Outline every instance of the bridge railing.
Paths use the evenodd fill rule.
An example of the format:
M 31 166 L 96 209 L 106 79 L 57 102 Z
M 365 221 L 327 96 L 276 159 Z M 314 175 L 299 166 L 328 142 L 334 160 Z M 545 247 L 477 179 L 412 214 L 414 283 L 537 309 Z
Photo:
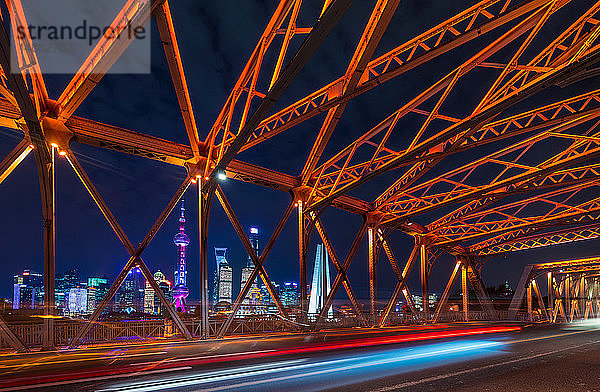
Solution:
M 84 344 L 89 345 L 119 342 L 131 342 L 179 338 L 175 328 L 169 320 L 155 319 L 153 320 L 129 320 L 98 322 L 87 337 Z M 267 316 L 260 318 L 240 318 L 234 319 L 228 331 L 228 335 L 245 335 L 290 332 L 297 332 L 302 329 L 300 324 L 294 324 L 280 318 Z M 7 324 L 23 342 L 28 347 L 40 347 L 42 343 L 42 324 L 33 322 L 14 322 Z M 67 346 L 71 341 L 85 320 L 55 320 L 55 346 Z M 319 327 L 324 329 L 347 328 L 361 325 L 359 320 L 354 317 L 343 317 L 324 321 Z M 405 325 L 422 323 L 422 315 L 418 313 L 407 315 L 392 315 L 389 320 L 389 325 Z M 449 322 L 464 321 L 464 313 L 455 311 L 442 313 L 438 316 L 438 322 Z M 469 311 L 469 321 L 490 321 L 489 315 L 482 311 Z M 193 335 L 199 335 L 200 329 L 200 321 L 195 319 L 183 320 Z M 214 337 L 225 320 L 209 320 L 209 327 L 210 335 Z M 508 311 L 497 311 L 495 320 L 508 320 Z M 0 334 L 0 349 L 10 349 L 10 345 Z M 517 321 L 529 321 L 527 313 L 518 313 Z

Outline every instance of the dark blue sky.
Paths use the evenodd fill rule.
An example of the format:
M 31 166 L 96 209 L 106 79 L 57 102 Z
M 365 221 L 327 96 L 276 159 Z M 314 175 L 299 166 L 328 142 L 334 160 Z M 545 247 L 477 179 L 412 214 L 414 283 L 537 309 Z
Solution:
M 213 2 L 180 0 L 170 3 L 200 136 L 204 139 L 275 7 L 275 1 L 243 0 L 224 0 Z M 185 169 L 79 144 L 72 144 L 73 149 L 133 243 L 141 240 L 185 176 Z M 80 116 L 183 143 L 187 138 L 155 26 L 152 30 L 152 73 L 145 75 L 107 75 L 75 113 Z M 59 158 L 56 171 L 57 233 L 56 272 L 78 267 L 83 276 L 105 276 L 112 279 L 127 259 L 127 254 L 66 162 Z M 0 187 L 2 218 L 0 229 L 1 262 L 5 272 L 0 279 L 0 296 L 6 297 L 12 294 L 12 275 L 27 267 L 42 272 L 40 196 L 32 155 Z M 351 101 L 323 156 L 329 157 L 470 56 L 505 30 L 501 29 L 438 59 Z M 280 107 L 322 86 L 344 72 L 374 2 L 357 1 L 283 97 Z M 265 243 L 290 199 L 288 194 L 230 180 L 222 185 L 244 228 L 254 225 L 261 229 L 261 246 Z M 299 173 L 323 118 L 319 116 L 242 154 L 244 160 L 295 175 Z M 375 55 L 385 52 L 474 3 L 470 1 L 408 1 L 402 1 Z M 506 279 L 515 286 L 524 264 L 593 254 L 600 243 L 595 240 L 555 248 L 515 253 L 489 262 L 484 271 L 485 283 L 496 285 Z M 229 247 L 229 260 L 234 268 L 234 287 L 239 288 L 239 274 L 248 257 L 215 198 L 210 221 L 209 266 L 214 266 L 213 246 Z M 293 215 L 267 261 L 266 268 L 274 281 L 297 280 L 297 217 Z M 176 249 L 171 239 L 177 230 L 177 215 L 175 211 L 142 256 L 152 271 L 160 269 L 171 279 L 176 261 Z M 361 222 L 360 217 L 330 208 L 324 215 L 324 222 L 339 257 L 343 258 Z M 191 187 L 185 195 L 187 210 L 187 230 L 192 241 L 188 251 L 188 281 L 193 299 L 198 296 L 198 249 L 195 187 Z M 478 85 L 491 82 L 494 73 L 474 76 L 469 87 L 450 103 L 449 113 L 460 117 L 480 97 L 469 92 L 482 90 Z M 350 279 L 359 297 L 368 297 L 366 240 L 359 251 L 350 270 Z M 392 182 L 397 173 L 392 173 L 356 190 L 353 195 L 372 200 Z M 431 290 L 440 291 L 452 268 L 451 257 L 442 258 L 433 270 Z M 380 295 L 385 298 L 393 288 L 394 277 L 383 253 L 379 264 Z M 410 252 L 412 237 L 396 232 L 390 239 L 397 257 L 402 264 Z M 69 81 L 69 75 L 48 75 L 46 80 L 51 98 L 56 98 Z M 13 131 L 0 129 L 0 157 L 4 156 L 19 142 Z M 298 25 L 303 26 L 319 9 L 306 0 L 308 9 Z M 444 163 L 440 170 L 446 170 L 461 162 L 465 155 Z M 414 121 L 411 128 L 397 136 L 399 140 L 413 134 L 418 123 Z M 416 293 L 418 286 L 418 274 L 415 270 L 409 283 Z M 312 236 L 309 270 L 315 253 L 316 233 Z M 578 11 L 574 6 L 562 12 L 565 18 Z M 539 101 L 529 100 L 520 107 L 539 106 Z M 536 100 L 556 99 L 556 95 L 548 95 Z M 551 24 L 541 35 L 553 33 Z

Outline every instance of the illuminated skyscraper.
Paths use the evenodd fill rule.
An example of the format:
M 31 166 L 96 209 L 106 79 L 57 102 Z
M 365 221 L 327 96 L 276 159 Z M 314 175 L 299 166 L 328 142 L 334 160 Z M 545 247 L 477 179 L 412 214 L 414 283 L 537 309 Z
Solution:
M 312 282 L 310 290 L 309 305 L 308 314 L 314 317 L 320 312 L 324 305 L 331 288 L 329 269 L 329 259 L 327 251 L 323 244 L 317 244 L 317 250 L 315 260 Z M 328 317 L 333 317 L 333 312 L 332 307 L 330 307 L 327 313 Z
M 144 313 L 151 314 L 159 314 L 161 306 L 160 305 L 160 300 L 158 296 L 154 291 L 149 281 L 146 281 L 145 293 L 144 298 Z M 166 281 L 165 275 L 159 270 L 154 273 L 153 277 L 156 282 L 163 292 L 165 292 L 164 288 L 165 284 L 170 288 L 170 282 Z M 169 290 L 166 291 L 165 296 L 169 297 Z M 161 288 L 161 283 L 164 285 Z
M 55 281 L 55 300 L 57 309 L 61 315 L 68 308 L 69 294 L 72 288 L 77 288 L 80 284 L 80 272 L 76 269 L 72 269 L 57 275 Z
M 240 291 L 242 290 L 247 281 L 250 277 L 254 269 L 254 263 L 252 262 L 252 258 L 248 255 L 247 263 L 245 267 L 241 270 L 241 284 Z M 258 256 L 259 254 L 259 232 L 258 228 L 254 227 L 250 227 L 250 232 L 249 239 L 252 247 Z M 250 299 L 251 293 L 259 291 L 258 282 L 256 278 L 252 283 L 250 289 L 245 297 L 243 301 L 244 305 L 250 303 Z
M 252 247 L 256 253 L 257 256 L 259 256 L 259 231 L 257 227 L 250 227 L 250 232 L 249 239 Z M 252 258 L 248 255 L 248 266 L 253 266 Z
M 215 268 L 213 282 L 213 286 L 212 299 L 213 305 L 220 301 L 219 297 L 221 296 L 219 292 L 220 288 L 219 284 L 220 272 L 220 267 L 222 263 L 227 261 L 227 248 L 216 247 L 214 248 L 215 260 Z
M 185 219 L 184 212 L 185 214 L 184 202 L 182 199 L 179 231 L 174 237 L 174 242 L 178 249 L 178 260 L 177 269 L 175 272 L 175 285 L 172 291 L 176 310 L 182 312 L 186 312 L 185 300 L 189 294 L 189 290 L 186 285 L 187 270 L 186 269 L 186 255 L 185 251 L 190 242 L 189 238 L 185 233 Z
M 80 316 L 85 314 L 88 312 L 87 299 L 87 288 L 83 287 L 78 287 L 76 288 L 70 288 L 68 296 L 68 314 L 71 316 Z
M 172 301 L 173 300 L 172 293 L 172 283 L 168 280 L 164 280 L 158 283 L 159 287 L 163 292 L 168 301 Z M 166 308 L 165 310 L 157 295 L 155 295 L 156 314 L 162 315 L 166 314 Z
M 298 306 L 298 301 L 299 297 L 298 292 L 298 286 L 297 282 L 285 282 L 282 288 L 281 293 L 281 300 L 284 306 L 289 307 L 294 307 Z
M 43 299 L 44 295 L 43 286 L 43 275 L 29 270 L 24 270 L 22 273 L 14 276 L 13 295 L 13 309 L 32 309 L 43 306 Z
M 134 267 L 129 272 L 127 276 L 118 290 L 115 297 L 116 311 L 124 311 L 128 313 L 135 312 L 143 312 L 144 310 L 145 278 L 139 267 Z
M 109 280 L 104 278 L 91 277 L 88 278 L 87 291 L 87 301 L 88 313 L 92 313 L 110 288 L 110 284 Z
M 220 265 L 219 273 L 218 296 L 218 302 L 228 302 L 230 305 L 232 302 L 232 275 L 233 277 L 232 269 L 225 259 Z

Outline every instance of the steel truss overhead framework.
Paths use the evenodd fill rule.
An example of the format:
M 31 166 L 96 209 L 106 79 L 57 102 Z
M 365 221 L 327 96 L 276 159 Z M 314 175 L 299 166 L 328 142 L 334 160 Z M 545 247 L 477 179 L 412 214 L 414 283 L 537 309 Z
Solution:
M 423 322 L 436 321 L 459 271 L 464 291 L 470 281 L 485 311 L 493 318 L 495 310 L 487 298 L 480 274 L 483 258 L 503 253 L 599 237 L 600 225 L 600 163 L 600 91 L 590 82 L 600 74 L 600 1 L 593 4 L 572 0 L 483 0 L 375 58 L 377 48 L 399 6 L 400 0 L 372 0 L 372 10 L 342 76 L 278 111 L 272 109 L 350 7 L 353 0 L 325 0 L 308 25 L 298 26 L 299 16 L 315 7 L 299 0 L 280 0 L 212 127 L 201 133 L 195 118 L 169 3 L 165 0 L 128 0 L 112 25 L 156 23 L 189 142 L 185 145 L 73 115 L 131 41 L 102 37 L 59 97 L 49 98 L 32 41 L 11 42 L 5 26 L 0 29 L 1 67 L 0 125 L 24 137 L 0 164 L 0 184 L 33 150 L 36 162 L 42 199 L 45 295 L 44 348 L 53 348 L 55 237 L 54 160 L 66 158 L 130 256 L 105 297 L 71 342 L 72 347 L 82 344 L 131 268 L 139 266 L 184 339 L 193 337 L 153 280 L 142 254 L 183 194 L 191 185 L 197 189 L 200 255 L 200 338 L 208 338 L 208 279 L 206 242 L 210 227 L 208 218 L 215 195 L 256 268 L 233 305 L 234 310 L 215 336 L 224 336 L 254 279 L 261 277 L 283 318 L 289 317 L 265 269 L 268 255 L 292 214 L 298 214 L 298 250 L 300 293 L 300 325 L 307 325 L 307 254 L 311 233 L 316 230 L 329 254 L 337 274 L 314 327 L 320 326 L 342 286 L 360 323 L 384 326 L 401 297 L 414 309 L 407 279 L 415 264 L 419 265 L 423 303 L 428 299 L 430 274 L 441 254 L 451 253 L 457 261 L 438 309 L 432 313 L 426 305 L 421 315 Z M 138 247 L 133 245 L 70 148 L 77 142 L 185 167 L 188 175 Z M 256 255 L 234 211 L 216 180 L 224 174 L 230 178 L 290 193 L 290 202 L 261 255 Z M 336 144 L 336 129 L 350 101 L 361 102 L 361 96 L 383 84 L 398 83 L 432 62 L 443 76 L 414 95 L 403 97 L 394 113 L 379 113 L 384 119 L 361 133 L 348 145 Z M 285 173 L 240 160 L 239 154 L 262 144 L 268 148 L 283 133 L 293 134 L 295 127 L 317 116 L 322 121 L 304 163 L 297 173 Z M 349 249 L 339 254 L 325 228 L 324 209 L 333 207 L 364 218 Z M 367 243 L 370 303 L 364 310 L 351 285 L 348 272 L 358 250 Z M 382 248 L 398 281 L 384 309 L 378 309 L 377 265 Z M 400 231 L 414 237 L 414 246 L 403 265 L 392 250 L 390 233 Z M 5 20 L 26 26 L 26 15 L 19 0 L 10 0 Z M 375 191 L 384 180 L 390 183 L 370 200 L 357 199 L 355 190 L 368 182 Z M 6 323 L 0 320 L 0 333 L 19 351 L 25 348 Z M 10 73 L 11 54 L 17 59 L 20 73 Z
M 586 320 L 590 318 L 598 318 L 600 314 L 600 257 L 527 265 L 524 269 L 510 306 L 509 317 L 514 318 L 521 306 L 526 294 L 527 304 L 527 313 L 530 320 L 534 320 L 534 315 L 539 317 L 543 320 L 554 322 L 572 322 L 578 320 Z M 547 287 L 546 304 L 537 280 L 544 281 Z M 537 300 L 537 308 L 533 302 L 534 294 Z

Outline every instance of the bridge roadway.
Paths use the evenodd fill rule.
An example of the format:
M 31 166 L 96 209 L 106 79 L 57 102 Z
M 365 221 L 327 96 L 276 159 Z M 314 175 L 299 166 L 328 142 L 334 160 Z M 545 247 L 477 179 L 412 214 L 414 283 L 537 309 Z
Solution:
M 28 390 L 45 391 L 149 391 L 175 390 L 214 391 L 230 390 L 243 391 L 310 391 L 333 390 L 388 392 L 397 390 L 418 391 L 572 391 L 600 391 L 600 322 L 573 326 L 459 323 L 451 325 L 389 328 L 382 330 L 358 329 L 292 336 L 246 337 L 207 342 L 169 342 L 140 345 L 129 344 L 59 352 L 4 355 L 0 364 L 0 391 Z

